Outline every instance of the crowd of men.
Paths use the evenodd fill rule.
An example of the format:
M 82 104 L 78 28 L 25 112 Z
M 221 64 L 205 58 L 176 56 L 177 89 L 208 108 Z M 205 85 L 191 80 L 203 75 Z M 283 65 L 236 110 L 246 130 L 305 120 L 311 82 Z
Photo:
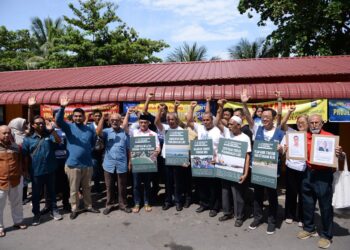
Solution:
M 329 248 L 333 235 L 332 183 L 333 170 L 327 167 L 310 164 L 310 157 L 312 134 L 330 134 L 322 129 L 323 122 L 321 114 L 302 115 L 297 118 L 297 130 L 307 132 L 307 144 L 308 160 L 283 160 L 288 148 L 285 144 L 285 132 L 289 129 L 286 122 L 295 109 L 291 107 L 285 117 L 281 117 L 281 98 L 278 93 L 278 110 L 258 107 L 252 116 L 248 110 L 247 103 L 250 99 L 245 89 L 241 94 L 242 108 L 233 109 L 224 107 L 227 100 L 218 100 L 216 117 L 210 111 L 210 98 L 207 99 L 206 111 L 202 116 L 202 123 L 195 122 L 194 112 L 197 105 L 196 101 L 191 102 L 189 111 L 186 116 L 186 124 L 179 120 L 177 112 L 180 102 L 175 101 L 173 113 L 164 103 L 159 104 L 157 113 L 155 117 L 147 111 L 154 94 L 149 94 L 141 112 L 129 107 L 124 117 L 116 112 L 105 116 L 98 110 L 92 111 L 93 122 L 88 125 L 84 109 L 78 108 L 73 110 L 72 121 L 64 121 L 65 108 L 70 102 L 69 97 L 61 97 L 60 108 L 54 111 L 54 119 L 49 121 L 40 116 L 33 116 L 30 109 L 36 104 L 35 97 L 28 100 L 29 110 L 28 127 L 24 118 L 16 118 L 7 125 L 0 126 L 0 237 L 4 237 L 6 233 L 3 223 L 3 213 L 7 198 L 10 202 L 14 228 L 26 229 L 27 225 L 23 223 L 23 202 L 27 197 L 27 183 L 29 178 L 32 184 L 32 194 L 31 198 L 33 217 L 32 225 L 39 225 L 42 214 L 49 213 L 54 220 L 61 220 L 62 216 L 57 207 L 56 198 L 58 193 L 62 198 L 63 210 L 69 212 L 72 221 L 82 212 L 101 213 L 93 205 L 91 197 L 91 180 L 94 184 L 93 192 L 102 192 L 101 182 L 103 178 L 106 188 L 106 204 L 103 214 L 108 215 L 118 203 L 119 210 L 129 213 L 138 213 L 142 207 L 147 213 L 152 211 L 152 190 L 158 191 L 160 174 L 165 181 L 165 197 L 162 209 L 166 210 L 175 205 L 177 212 L 187 208 L 193 203 L 193 187 L 198 195 L 199 205 L 195 212 L 201 213 L 209 209 L 209 217 L 215 217 L 222 209 L 223 215 L 219 217 L 219 222 L 235 218 L 234 227 L 241 227 L 251 214 L 254 218 L 249 227 L 252 231 L 263 223 L 263 202 L 266 193 L 269 202 L 266 234 L 275 234 L 278 203 L 277 189 L 269 188 L 251 183 L 251 158 L 254 157 L 253 143 L 257 140 L 278 142 L 279 163 L 277 168 L 280 174 L 282 165 L 286 165 L 286 187 L 285 222 L 290 225 L 295 220 L 303 230 L 296 235 L 301 240 L 317 235 L 314 217 L 316 200 L 319 202 L 322 227 L 318 244 L 319 248 Z M 166 166 L 165 161 L 165 148 L 164 140 L 166 131 L 189 129 L 190 140 L 212 139 L 214 152 L 212 164 L 215 164 L 220 137 L 246 142 L 248 146 L 242 174 L 237 182 L 213 178 L 191 177 L 191 166 Z M 132 173 L 130 137 L 155 136 L 156 147 L 151 157 L 158 160 L 158 173 Z M 133 205 L 129 204 L 127 198 L 128 176 L 132 174 Z M 345 154 L 339 145 L 334 149 L 340 166 L 344 165 Z M 138 121 L 130 124 L 130 116 L 137 113 Z M 45 197 L 45 206 L 40 211 L 40 200 Z M 253 199 L 248 198 L 250 189 L 254 192 Z M 79 205 L 82 199 L 83 210 Z

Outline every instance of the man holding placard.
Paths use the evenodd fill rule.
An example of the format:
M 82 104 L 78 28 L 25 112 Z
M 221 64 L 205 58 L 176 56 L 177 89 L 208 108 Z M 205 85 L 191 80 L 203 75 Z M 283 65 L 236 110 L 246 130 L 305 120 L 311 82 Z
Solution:
M 150 186 L 151 172 L 157 172 L 156 163 L 156 159 L 160 151 L 160 145 L 159 140 L 157 134 L 149 129 L 150 121 L 148 115 L 139 115 L 139 129 L 130 130 L 131 139 L 132 159 L 133 182 L 134 208 L 131 210 L 135 213 L 138 213 L 140 209 L 141 199 L 141 183 L 144 182 L 144 203 L 145 211 L 148 212 L 152 211 L 152 207 L 150 205 Z M 137 162 L 140 163 L 138 167 L 134 166 Z M 125 118 L 125 119 L 129 119 L 129 112 Z M 149 165 L 149 167 L 145 167 L 141 165 Z M 124 122 L 127 123 L 128 121 Z
M 218 219 L 221 221 L 225 221 L 232 218 L 231 204 L 230 199 L 231 194 L 233 199 L 234 215 L 236 218 L 235 227 L 240 227 L 243 223 L 245 202 L 243 197 L 246 189 L 247 188 L 246 181 L 249 171 L 250 156 L 251 150 L 251 142 L 249 137 L 241 131 L 242 119 L 237 116 L 232 116 L 228 122 L 228 128 L 224 126 L 221 122 L 217 123 L 219 128 L 224 134 L 224 137 L 231 142 L 236 142 L 238 147 L 231 147 L 228 144 L 228 159 L 222 159 L 226 161 L 222 170 L 220 167 L 221 162 L 219 160 L 217 167 L 217 171 L 222 171 L 222 172 L 230 170 L 233 175 L 233 179 L 228 178 L 230 175 L 222 177 L 222 203 L 224 215 Z M 219 121 L 221 121 L 222 112 L 224 103 L 223 100 L 219 100 L 218 103 L 217 117 Z M 220 144 L 218 154 L 220 155 Z M 219 140 L 225 140 L 224 138 Z
M 342 149 L 342 147 L 337 145 L 337 137 L 330 133 L 323 130 L 323 123 L 322 116 L 318 114 L 313 114 L 308 117 L 309 130 L 307 134 L 307 150 L 308 154 L 307 167 L 302 179 L 303 211 L 304 221 L 303 231 L 299 232 L 297 236 L 300 239 L 306 239 L 311 237 L 317 235 L 316 228 L 314 221 L 315 205 L 318 200 L 321 214 L 322 230 L 320 233 L 321 238 L 318 243 L 318 247 L 325 249 L 330 246 L 333 235 L 333 215 L 332 198 L 333 194 L 332 190 L 333 174 L 335 164 L 328 165 L 317 161 L 317 157 L 313 157 L 317 149 L 316 136 L 322 137 L 322 141 L 327 139 L 330 141 L 334 140 L 332 154 L 338 158 L 339 169 L 341 169 L 344 164 L 345 154 Z
M 195 212 L 200 213 L 208 209 L 210 209 L 209 217 L 215 217 L 219 210 L 220 187 L 220 183 L 218 179 L 214 178 L 204 178 L 198 177 L 198 187 L 200 203 L 200 207 Z M 202 140 L 211 139 L 212 141 L 214 152 L 214 160 L 218 152 L 217 151 L 220 137 L 222 137 L 221 131 L 214 125 L 213 118 L 212 114 L 205 112 L 202 117 L 202 125 L 194 122 L 193 117 L 194 110 L 197 105 L 197 101 L 192 101 L 190 109 L 187 115 L 188 127 L 194 130 L 198 135 L 198 140 Z
M 278 153 L 283 154 L 283 145 L 284 132 L 279 128 L 275 127 L 274 123 L 277 113 L 275 110 L 269 108 L 265 108 L 262 114 L 262 125 L 255 124 L 246 105 L 250 98 L 247 93 L 247 89 L 243 89 L 241 96 L 241 101 L 243 105 L 243 109 L 247 119 L 249 126 L 253 130 L 254 149 L 259 148 L 259 155 L 257 150 L 253 150 L 252 183 L 255 183 L 254 190 L 254 219 L 249 228 L 253 230 L 257 228 L 262 223 L 263 215 L 263 206 L 264 192 L 266 189 L 269 201 L 267 234 L 274 234 L 276 225 L 278 201 L 277 192 L 277 180 L 278 174 L 277 170 L 280 164 L 277 167 Z M 254 161 L 258 158 L 267 160 L 259 162 L 265 166 L 263 167 L 254 167 Z M 262 172 L 264 172 L 268 175 L 255 174 L 254 168 L 258 169 Z
M 181 175 L 182 177 L 182 165 L 188 166 L 189 148 L 188 135 L 188 131 L 183 129 L 179 125 L 179 120 L 177 114 L 173 112 L 167 112 L 166 117 L 167 124 L 161 123 L 161 114 L 163 113 L 166 106 L 161 103 L 158 107 L 158 112 L 155 120 L 155 124 L 158 130 L 158 133 L 162 133 L 163 137 L 165 140 L 162 150 L 162 156 L 165 160 L 165 187 L 166 195 L 164 204 L 162 208 L 164 210 L 168 210 L 172 206 L 173 202 L 173 194 L 177 212 L 178 211 L 181 211 L 183 207 L 182 194 Z M 174 134 L 173 132 L 178 133 L 180 134 Z

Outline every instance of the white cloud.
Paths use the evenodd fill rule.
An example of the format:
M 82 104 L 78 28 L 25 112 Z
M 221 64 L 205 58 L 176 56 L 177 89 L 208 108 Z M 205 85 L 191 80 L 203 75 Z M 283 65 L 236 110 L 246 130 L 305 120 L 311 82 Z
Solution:
M 193 24 L 195 25 L 192 25 L 181 27 L 171 36 L 171 39 L 176 42 L 187 41 L 225 41 L 238 39 L 242 37 L 246 37 L 249 33 L 246 31 L 236 31 L 232 28 L 224 28 L 220 30 L 212 31 L 204 29 L 203 27 L 197 24 Z

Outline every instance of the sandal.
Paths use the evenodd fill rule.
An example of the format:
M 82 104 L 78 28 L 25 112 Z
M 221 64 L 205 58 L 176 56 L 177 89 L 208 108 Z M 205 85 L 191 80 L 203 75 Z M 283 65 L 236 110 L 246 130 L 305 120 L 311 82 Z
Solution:
M 134 213 L 138 213 L 140 210 L 140 206 L 139 205 L 135 205 L 132 209 L 133 214 Z
M 24 230 L 25 228 L 26 230 L 28 226 L 26 224 L 20 223 L 22 224 L 17 224 L 13 225 L 14 228 Z
M 0 233 L 0 237 L 5 237 L 6 236 L 6 232 L 3 230 L 1 230 Z
M 151 212 L 152 211 L 152 207 L 150 205 L 146 204 L 145 204 L 144 208 L 145 206 L 145 211 L 147 212 Z

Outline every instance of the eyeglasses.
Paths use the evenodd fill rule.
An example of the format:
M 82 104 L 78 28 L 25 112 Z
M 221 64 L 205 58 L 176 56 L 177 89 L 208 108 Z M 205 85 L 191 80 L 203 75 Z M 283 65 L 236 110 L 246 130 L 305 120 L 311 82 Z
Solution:
M 40 126 L 41 125 L 45 125 L 45 123 L 43 122 L 34 122 L 34 124 Z

